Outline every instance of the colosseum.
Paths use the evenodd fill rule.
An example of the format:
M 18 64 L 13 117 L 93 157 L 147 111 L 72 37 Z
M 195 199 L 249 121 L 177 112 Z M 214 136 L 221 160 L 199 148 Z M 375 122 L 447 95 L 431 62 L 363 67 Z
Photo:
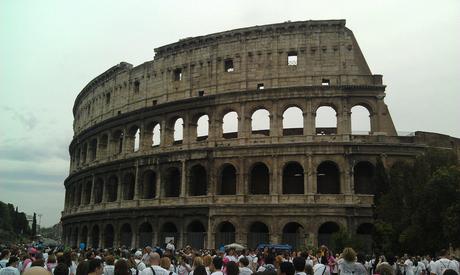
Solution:
M 406 136 L 398 135 L 384 99 L 386 86 L 382 83 L 382 75 L 372 74 L 353 34 L 345 25 L 345 19 L 291 22 L 251 27 L 184 39 L 155 49 L 154 59 L 135 67 L 125 62 L 115 65 L 89 82 L 78 95 L 74 104 L 74 136 L 69 148 L 71 159 L 69 175 L 65 181 L 65 206 L 62 213 L 63 237 L 65 243 L 74 246 L 83 243 L 90 247 L 140 247 L 165 243 L 172 239 L 178 248 L 189 244 L 197 248 L 215 248 L 227 243 L 238 242 L 251 248 L 260 243 L 287 243 L 297 247 L 330 243 L 331 234 L 343 228 L 361 238 L 369 238 L 373 225 L 373 177 L 378 159 L 387 167 L 398 160 L 410 159 L 432 147 L 454 150 L 460 155 L 460 139 L 434 133 L 419 132 Z M 356 133 L 352 130 L 354 109 L 358 107 L 368 112 L 369 131 Z M 332 112 L 334 126 L 319 125 L 321 109 Z

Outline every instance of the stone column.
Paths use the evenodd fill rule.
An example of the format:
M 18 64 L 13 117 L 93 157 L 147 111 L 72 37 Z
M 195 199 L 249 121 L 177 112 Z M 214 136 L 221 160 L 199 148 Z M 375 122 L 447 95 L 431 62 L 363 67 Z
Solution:
M 309 100 L 306 105 L 306 110 L 303 111 L 304 127 L 304 135 L 316 135 L 315 121 L 316 117 L 316 110 L 313 109 L 312 102 Z
M 186 187 L 187 183 L 187 179 L 186 175 L 187 173 L 186 168 L 186 164 L 185 160 L 181 160 L 181 184 L 180 197 L 186 197 L 187 195 L 187 189 Z
M 161 169 L 158 169 L 155 173 L 156 180 L 155 199 L 157 199 L 161 197 L 162 195 L 161 189 L 162 183 L 162 177 L 161 173 L 162 173 Z
M 140 161 L 136 160 L 135 171 L 135 180 L 134 195 L 133 200 L 138 200 L 140 197 L 140 185 L 139 180 L 139 162 Z
M 160 131 L 160 147 L 166 147 L 170 145 L 166 143 L 169 141 L 168 140 L 167 136 L 171 133 L 170 132 L 168 128 L 167 129 L 167 124 L 166 120 L 162 120 L 161 122 Z
M 119 202 L 123 200 L 123 187 L 124 181 L 123 183 L 122 173 L 120 172 L 117 173 L 118 177 L 117 194 L 117 199 L 114 201 Z
M 91 183 L 91 193 L 90 200 L 89 204 L 92 205 L 95 203 L 95 176 L 96 175 L 92 174 Z
M 273 159 L 273 163 L 271 171 L 272 172 L 271 175 L 270 183 L 269 194 L 276 196 L 279 194 L 282 194 L 282 190 L 280 186 L 282 184 L 282 180 L 281 182 L 279 176 L 278 157 L 276 156 L 271 158 Z
M 317 192 L 317 180 L 316 178 L 317 176 L 315 164 L 313 160 L 312 155 L 308 154 L 310 155 L 307 155 L 308 167 L 308 180 L 307 184 L 309 192 L 313 194 L 316 194 Z

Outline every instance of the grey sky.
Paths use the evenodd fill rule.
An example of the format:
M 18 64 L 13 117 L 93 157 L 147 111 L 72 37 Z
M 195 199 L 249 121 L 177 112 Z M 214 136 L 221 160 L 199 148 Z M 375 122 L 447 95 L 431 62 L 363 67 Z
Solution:
M 137 65 L 153 58 L 153 48 L 177 41 L 182 38 L 250 26 L 291 21 L 315 19 L 347 19 L 347 25 L 354 33 L 373 74 L 383 74 L 387 90 L 386 102 L 398 131 L 432 131 L 460 137 L 460 1 L 268 1 L 108 1 L 104 0 L 92 1 L 36 1 L 2 0 L 0 7 L 0 200 L 13 203 L 28 213 L 36 212 L 44 214 L 42 223 L 47 226 L 58 222 L 63 205 L 64 195 L 63 181 L 68 173 L 69 160 L 67 149 L 72 137 L 72 108 L 75 97 L 90 80 L 121 60 Z

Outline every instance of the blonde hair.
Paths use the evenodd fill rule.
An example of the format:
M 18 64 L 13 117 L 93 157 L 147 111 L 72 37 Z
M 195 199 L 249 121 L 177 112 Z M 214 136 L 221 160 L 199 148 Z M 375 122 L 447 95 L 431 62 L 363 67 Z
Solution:
M 193 263 L 193 267 L 202 266 L 204 265 L 203 260 L 201 257 L 198 256 L 194 258 Z
M 207 255 L 203 257 L 203 263 L 205 267 L 209 267 L 211 265 L 212 261 L 212 257 L 209 255 Z
M 351 247 L 347 247 L 343 249 L 342 255 L 343 259 L 348 262 L 354 262 L 356 259 L 356 253 Z
M 168 257 L 164 257 L 160 259 L 160 266 L 165 269 L 168 270 L 170 269 L 171 265 L 171 261 Z

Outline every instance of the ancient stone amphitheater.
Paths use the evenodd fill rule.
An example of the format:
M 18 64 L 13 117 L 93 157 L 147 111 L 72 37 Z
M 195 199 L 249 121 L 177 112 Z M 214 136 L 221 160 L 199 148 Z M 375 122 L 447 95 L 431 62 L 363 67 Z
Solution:
M 178 248 L 190 243 L 194 247 L 215 248 L 227 243 L 237 242 L 253 247 L 262 242 L 291 244 L 297 247 L 329 243 L 331 234 L 343 228 L 363 239 L 369 238 L 372 229 L 373 177 L 378 158 L 388 167 L 397 160 L 412 158 L 430 146 L 460 151 L 460 140 L 439 134 L 417 132 L 409 136 L 398 136 L 385 101 L 385 87 L 381 75 L 372 74 L 353 34 L 345 25 L 345 20 L 293 22 L 251 27 L 185 39 L 155 49 L 154 59 L 135 67 L 123 62 L 107 70 L 89 82 L 77 96 L 74 106 L 74 137 L 69 147 L 71 157 L 70 174 L 65 181 L 66 193 L 62 221 L 65 243 L 75 246 L 83 242 L 92 247 L 139 247 L 164 243 L 173 238 Z M 352 128 L 353 109 L 356 105 L 368 111 L 370 128 L 366 133 L 353 133 Z M 321 108 L 332 110 L 334 126 L 325 127 L 318 124 Z

